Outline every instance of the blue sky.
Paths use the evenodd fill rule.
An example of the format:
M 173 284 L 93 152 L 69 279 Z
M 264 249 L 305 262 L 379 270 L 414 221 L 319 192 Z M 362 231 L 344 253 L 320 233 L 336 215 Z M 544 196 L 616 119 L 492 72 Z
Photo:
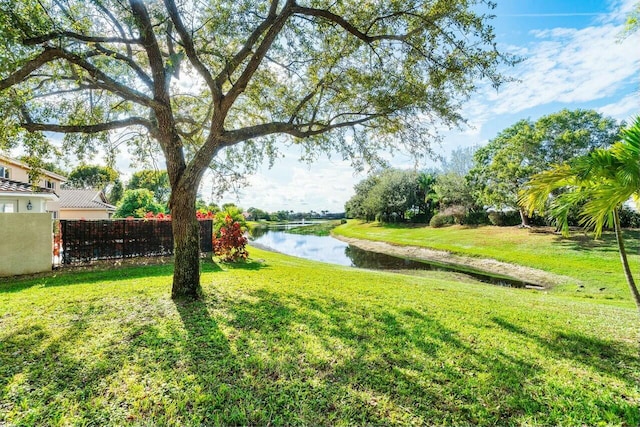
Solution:
M 521 81 L 507 84 L 497 92 L 489 87 L 483 88 L 464 105 L 463 114 L 470 124 L 465 129 L 446 132 L 442 146 L 435 147 L 437 152 L 445 156 L 454 148 L 485 144 L 503 129 L 523 118 L 532 119 L 567 108 L 571 109 L 584 108 L 593 109 L 620 120 L 627 120 L 640 113 L 640 31 L 620 41 L 620 35 L 626 14 L 638 0 L 585 0 L 563 1 L 541 0 L 498 0 L 498 7 L 492 12 L 497 16 L 493 22 L 500 48 L 524 57 L 526 61 L 504 71 Z M 345 203 L 353 194 L 353 185 L 364 178 L 365 174 L 355 174 L 348 162 L 323 158 L 311 165 L 297 163 L 297 153 L 285 150 L 285 159 L 278 161 L 270 171 L 266 166 L 249 178 L 250 186 L 245 188 L 237 195 L 230 195 L 216 202 L 235 202 L 246 209 L 252 206 L 271 211 L 282 209 L 299 211 L 319 210 L 342 211 Z M 414 162 L 407 156 L 398 154 L 389 160 L 396 167 L 412 168 Z M 426 162 L 418 167 L 434 167 L 435 162 Z M 206 181 L 201 194 L 208 199 Z

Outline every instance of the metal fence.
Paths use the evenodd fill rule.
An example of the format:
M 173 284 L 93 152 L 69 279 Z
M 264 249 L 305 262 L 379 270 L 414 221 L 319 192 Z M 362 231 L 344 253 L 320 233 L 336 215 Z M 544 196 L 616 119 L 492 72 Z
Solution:
M 102 260 L 173 255 L 173 240 L 171 220 L 124 220 L 59 220 L 59 236 L 55 238 L 59 246 L 59 260 L 64 265 L 86 263 L 96 260 Z M 209 252 L 213 251 L 212 242 L 213 220 L 199 220 L 200 228 L 200 252 Z

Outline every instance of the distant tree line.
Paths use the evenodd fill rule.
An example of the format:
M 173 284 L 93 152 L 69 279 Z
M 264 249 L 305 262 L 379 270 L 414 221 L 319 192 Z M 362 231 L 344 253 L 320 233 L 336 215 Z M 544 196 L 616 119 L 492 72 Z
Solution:
M 566 163 L 600 148 L 606 148 L 617 140 L 622 124 L 593 110 L 565 110 L 533 120 L 527 119 L 521 120 L 502 131 L 485 146 L 460 148 L 453 151 L 448 159 L 444 160 L 440 169 L 417 172 L 408 170 L 388 169 L 375 171 L 354 186 L 355 194 L 345 205 L 346 216 L 367 221 L 398 222 L 428 222 L 435 227 L 451 224 L 467 224 L 522 225 L 551 223 L 544 212 L 539 212 L 531 218 L 518 206 L 518 196 L 533 175 Z M 622 215 L 629 226 L 639 223 L 638 216 L 626 210 Z M 578 225 L 579 206 L 569 216 L 569 222 Z

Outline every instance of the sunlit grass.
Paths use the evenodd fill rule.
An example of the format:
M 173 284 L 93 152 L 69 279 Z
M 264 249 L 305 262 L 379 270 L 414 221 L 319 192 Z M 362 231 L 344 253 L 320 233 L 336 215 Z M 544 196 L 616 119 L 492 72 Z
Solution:
M 640 389 L 637 316 L 633 309 L 543 293 L 459 282 L 444 273 L 422 277 L 363 271 L 307 261 L 251 249 L 252 262 L 236 266 L 203 263 L 204 302 L 173 302 L 170 298 L 171 266 L 132 267 L 101 272 L 79 272 L 0 284 L 0 425 L 268 425 L 404 424 L 553 425 L 639 424 Z
M 498 227 L 490 226 L 472 227 L 454 226 L 442 228 L 434 228 L 423 226 L 401 226 L 351 221 L 346 225 L 342 225 L 332 231 L 337 234 L 350 237 L 384 241 L 396 244 L 427 247 L 465 255 L 491 258 L 520 265 L 532 267 L 572 278 L 570 283 L 554 287 L 552 292 L 590 298 L 619 300 L 630 307 L 633 303 L 621 267 L 615 237 L 612 233 L 605 233 L 600 240 L 594 240 L 593 236 L 580 232 L 573 233 L 568 239 L 558 234 L 548 233 L 537 233 L 515 227 Z M 640 263 L 640 232 L 636 230 L 625 230 L 627 245 L 633 272 L 639 271 Z

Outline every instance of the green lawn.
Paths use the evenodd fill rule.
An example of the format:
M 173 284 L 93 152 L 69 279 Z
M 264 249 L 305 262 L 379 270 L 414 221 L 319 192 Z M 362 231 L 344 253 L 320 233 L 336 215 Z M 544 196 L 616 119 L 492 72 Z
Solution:
M 605 233 L 600 240 L 594 240 L 593 236 L 578 231 L 567 238 L 551 233 L 537 233 L 515 227 L 498 227 L 490 226 L 472 227 L 454 226 L 442 228 L 434 228 L 423 226 L 405 226 L 349 221 L 349 223 L 335 228 L 332 233 L 349 237 L 390 242 L 395 244 L 420 246 L 443 250 L 459 254 L 490 258 L 540 269 L 576 279 L 570 283 L 554 287 L 551 292 L 590 298 L 619 300 L 631 308 L 633 304 L 622 270 L 615 240 L 613 233 Z M 626 243 L 632 269 L 637 273 L 640 269 L 640 231 L 636 230 L 625 231 Z
M 638 352 L 638 314 L 626 304 L 571 298 L 563 295 L 456 282 L 450 274 L 440 272 L 422 277 L 356 270 L 250 249 L 252 261 L 236 267 L 203 262 L 204 301 L 174 303 L 170 298 L 171 266 L 129 267 L 100 272 L 63 272 L 49 277 L 0 283 L 0 425 L 282 425 L 449 424 L 508 425 L 640 425 L 640 358 Z

